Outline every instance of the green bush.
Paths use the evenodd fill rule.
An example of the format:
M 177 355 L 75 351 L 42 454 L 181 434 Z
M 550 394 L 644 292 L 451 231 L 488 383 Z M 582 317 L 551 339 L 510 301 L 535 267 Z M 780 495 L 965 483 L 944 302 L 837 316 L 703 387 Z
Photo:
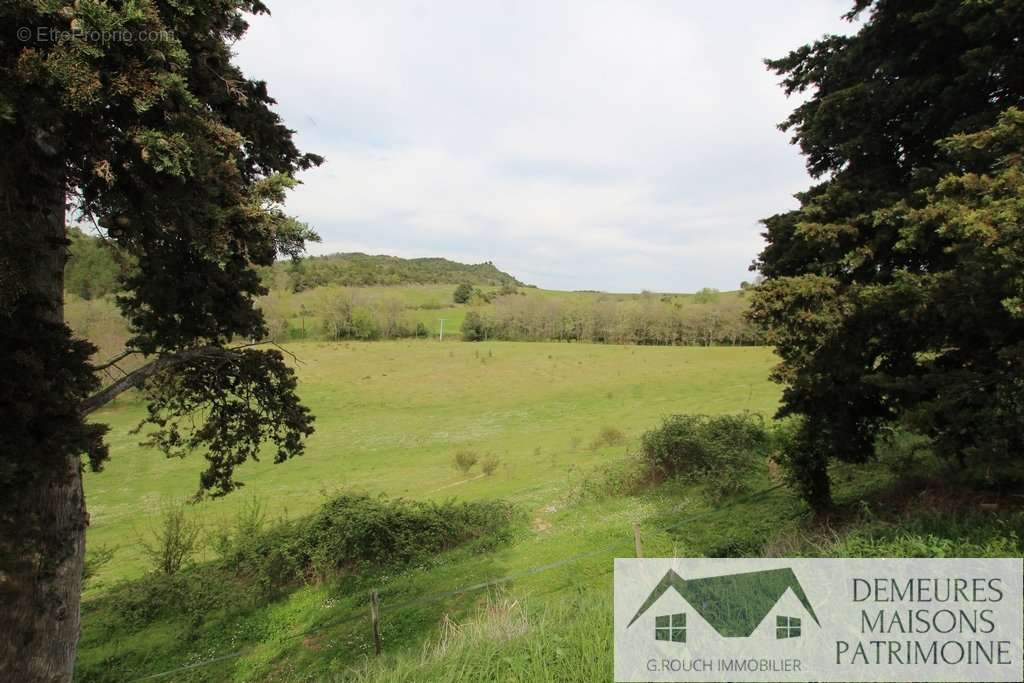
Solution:
M 174 575 L 190 562 L 198 548 L 201 525 L 187 513 L 184 503 L 168 502 L 162 506 L 158 525 L 150 531 L 150 537 L 140 536 L 139 543 L 155 571 L 168 575 Z
M 461 329 L 462 340 L 471 342 L 484 340 L 486 337 L 486 325 L 482 316 L 475 311 L 468 311 L 462 324 Z
M 326 504 L 306 527 L 305 538 L 314 565 L 339 568 L 362 563 L 381 565 L 401 564 L 426 554 L 439 552 L 484 535 L 509 523 L 513 509 L 505 502 L 441 503 L 398 500 L 388 501 L 360 496 L 342 496 Z
M 626 457 L 602 464 L 582 477 L 573 489 L 571 495 L 582 500 L 602 500 L 610 497 L 635 494 L 646 488 L 650 481 L 643 464 L 634 454 Z
M 453 303 L 462 304 L 468 303 L 473 294 L 473 287 L 467 283 L 462 283 L 456 287 L 453 293 Z
M 832 447 L 828 434 L 820 424 L 799 418 L 791 420 L 788 426 L 786 438 L 782 440 L 774 454 L 775 459 L 783 468 L 787 481 L 814 510 L 824 510 L 831 506 L 831 482 L 828 471 L 828 465 L 832 452 Z
M 878 461 L 887 467 L 897 478 L 908 479 L 928 473 L 930 462 L 935 461 L 931 441 L 927 436 L 920 435 L 892 426 L 886 426 L 881 429 L 875 443 L 875 453 Z
M 771 451 L 773 441 L 760 416 L 749 414 L 719 416 L 691 415 L 676 415 L 666 418 L 660 427 L 644 434 L 641 447 L 641 457 L 651 478 L 657 480 L 679 477 L 703 484 L 708 494 L 714 498 L 746 491 L 746 479 L 755 464 L 765 459 Z
M 492 454 L 488 454 L 483 460 L 481 465 L 484 475 L 491 476 L 495 472 L 500 464 L 500 459 Z
M 523 515 L 511 504 L 503 501 L 445 503 L 405 501 L 346 494 L 328 500 L 313 517 L 268 523 L 263 505 L 254 498 L 247 502 L 215 543 L 220 555 L 217 561 L 186 567 L 174 573 L 153 572 L 137 580 L 119 583 L 98 599 L 97 611 L 116 616 L 117 624 L 140 627 L 165 618 L 182 619 L 190 629 L 199 628 L 215 614 L 243 613 L 306 581 L 387 570 L 418 561 L 451 548 L 468 545 L 472 551 L 484 551 L 509 540 Z
M 461 450 L 454 455 L 453 463 L 454 467 L 459 470 L 464 474 L 467 474 L 478 461 L 478 456 L 475 452 L 467 450 Z
M 516 509 L 511 504 L 501 501 L 454 503 L 416 502 L 399 499 L 393 500 L 346 494 L 330 500 L 310 519 L 278 523 L 266 531 L 237 536 L 222 556 L 221 565 L 240 577 L 255 584 L 265 595 L 284 585 L 338 573 L 354 573 L 366 568 L 398 565 L 471 541 L 488 537 L 494 541 L 505 539 L 510 532 Z
M 118 622 L 135 627 L 140 627 L 169 616 L 186 617 L 190 626 L 196 627 L 215 612 L 235 610 L 251 605 L 252 601 L 231 582 L 230 577 L 212 567 L 203 566 L 173 574 L 152 573 L 134 581 L 121 583 L 107 594 L 103 601 L 108 603 L 110 613 L 117 615 Z

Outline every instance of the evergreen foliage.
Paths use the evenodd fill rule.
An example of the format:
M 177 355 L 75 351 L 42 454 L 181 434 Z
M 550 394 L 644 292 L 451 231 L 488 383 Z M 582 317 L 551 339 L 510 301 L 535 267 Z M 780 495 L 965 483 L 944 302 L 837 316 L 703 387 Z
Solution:
M 0 418 L 6 426 L 0 456 L 0 629 L 10 635 L 0 647 L 0 678 L 15 680 L 63 680 L 70 677 L 78 631 L 78 603 L 86 518 L 78 462 L 83 455 L 98 469 L 107 455 L 100 425 L 86 423 L 86 416 L 121 391 L 140 386 L 153 390 L 152 422 L 163 445 L 201 447 L 210 465 L 199 486 L 228 491 L 234 467 L 267 435 L 278 442 L 278 460 L 300 454 L 313 418 L 295 400 L 292 372 L 279 352 L 228 347 L 236 340 L 262 339 L 268 331 L 254 300 L 265 292 L 257 268 L 271 266 L 279 254 L 297 256 L 315 233 L 283 212 L 283 201 L 298 172 L 321 163 L 321 157 L 300 152 L 276 112 L 265 82 L 250 79 L 233 63 L 232 46 L 247 31 L 246 15 L 268 11 L 260 0 L 168 0 L 49 2 L 13 0 L 0 4 L 0 149 Z M 150 358 L 151 363 L 96 394 L 91 344 L 73 339 L 60 314 L 68 241 L 64 221 L 68 201 L 83 220 L 93 224 L 128 262 L 117 301 L 130 329 L 129 350 Z M 73 276 L 70 285 L 93 297 L 92 283 Z M 15 27 L 30 27 L 27 40 L 14 40 Z
M 1024 6 L 1007 0 L 989 2 L 858 0 L 851 15 L 868 15 L 855 36 L 829 36 L 767 64 L 782 77 L 786 94 L 811 93 L 783 124 L 807 158 L 807 168 L 820 182 L 798 196 L 801 208 L 765 219 L 767 245 L 754 266 L 767 278 L 752 296 L 751 318 L 761 324 L 783 359 L 774 376 L 786 385 L 782 414 L 804 415 L 800 446 L 787 460 L 805 498 L 818 509 L 830 506 L 829 460 L 860 463 L 872 458 L 878 429 L 896 421 L 934 440 L 937 450 L 966 464 L 1015 457 L 1024 443 L 1024 341 L 1021 178 L 1024 52 L 1019 45 L 1024 26 Z

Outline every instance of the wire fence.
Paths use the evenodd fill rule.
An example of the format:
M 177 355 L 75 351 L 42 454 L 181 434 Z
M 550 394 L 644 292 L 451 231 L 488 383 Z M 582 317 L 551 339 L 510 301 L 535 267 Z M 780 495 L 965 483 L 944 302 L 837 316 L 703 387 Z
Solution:
M 433 593 L 402 601 L 381 604 L 381 612 L 385 614 L 436 602 L 457 596 L 472 593 L 507 584 L 513 581 L 546 572 L 632 545 L 635 539 L 631 536 L 572 556 L 529 568 L 487 581 L 466 585 L 452 590 Z M 688 516 L 666 527 L 660 527 L 660 531 L 667 533 L 697 521 L 723 513 L 740 505 L 758 501 L 785 487 L 782 483 L 733 499 L 725 505 Z M 133 681 L 159 680 L 180 673 L 198 669 L 243 656 L 255 650 L 257 644 L 242 649 L 195 663 L 138 678 Z M 280 638 L 275 642 L 285 642 L 310 636 L 345 624 L 367 620 L 367 614 L 350 614 L 342 617 L 322 622 L 312 628 Z M 566 585 L 548 593 L 554 593 L 571 587 Z

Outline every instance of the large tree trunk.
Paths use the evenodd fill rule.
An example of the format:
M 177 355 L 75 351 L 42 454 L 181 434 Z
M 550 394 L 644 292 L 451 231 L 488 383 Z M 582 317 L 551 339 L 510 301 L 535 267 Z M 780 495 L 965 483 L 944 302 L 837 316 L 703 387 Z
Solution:
M 14 474 L 0 471 L 0 597 L 0 681 L 27 683 L 71 680 L 80 628 L 80 600 L 87 520 L 84 503 L 80 454 L 66 449 L 41 447 L 35 451 L 22 445 L 32 428 L 4 437 L 2 465 L 14 465 Z M 63 275 L 66 256 L 65 195 L 57 167 L 53 175 L 26 179 L 0 178 L 7 187 L 0 187 L 0 244 L 11 258 L 0 264 L 8 286 L 13 274 L 17 280 L 14 296 L 6 300 L 0 325 L 12 326 L 4 331 L 6 340 L 19 339 L 16 326 L 37 318 L 43 326 L 63 325 Z M 33 348 L 26 348 L 17 362 L 37 369 L 57 393 L 71 381 L 55 370 L 52 348 L 42 341 Z M 34 414 L 30 426 L 39 425 L 39 444 L 51 443 L 44 427 L 54 424 L 73 424 L 75 416 L 66 409 L 47 415 L 44 408 L 38 416 Z M 45 193 L 27 188 L 31 181 L 46 182 L 52 190 Z M 24 411 L 38 410 L 26 398 Z
M 16 511 L 34 528 L 43 527 L 58 543 L 59 551 L 13 558 L 12 566 L 3 573 L 3 604 L 0 611 L 0 680 L 26 682 L 71 681 L 80 629 L 80 597 L 84 556 L 86 519 L 79 457 L 67 457 L 67 470 L 56 473 L 50 481 L 40 481 L 38 486 L 17 493 Z

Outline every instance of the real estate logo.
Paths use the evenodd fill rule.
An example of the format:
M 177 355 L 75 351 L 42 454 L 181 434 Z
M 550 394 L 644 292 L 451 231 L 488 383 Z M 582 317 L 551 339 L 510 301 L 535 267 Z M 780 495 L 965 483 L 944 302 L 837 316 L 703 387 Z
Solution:
M 788 591 L 792 591 L 802 607 L 802 612 L 819 625 L 817 616 L 792 569 L 784 568 L 708 577 L 686 580 L 670 569 L 649 595 L 629 623 L 630 628 L 639 619 L 669 590 L 674 590 L 703 621 L 722 637 L 750 637 Z M 686 642 L 686 612 L 655 617 L 655 639 L 676 642 Z M 801 635 L 802 616 L 776 614 L 776 635 L 778 639 L 797 637 Z
M 1022 672 L 1022 563 L 1020 559 L 897 560 L 823 559 L 617 559 L 615 569 L 615 668 L 617 681 L 1023 681 Z

